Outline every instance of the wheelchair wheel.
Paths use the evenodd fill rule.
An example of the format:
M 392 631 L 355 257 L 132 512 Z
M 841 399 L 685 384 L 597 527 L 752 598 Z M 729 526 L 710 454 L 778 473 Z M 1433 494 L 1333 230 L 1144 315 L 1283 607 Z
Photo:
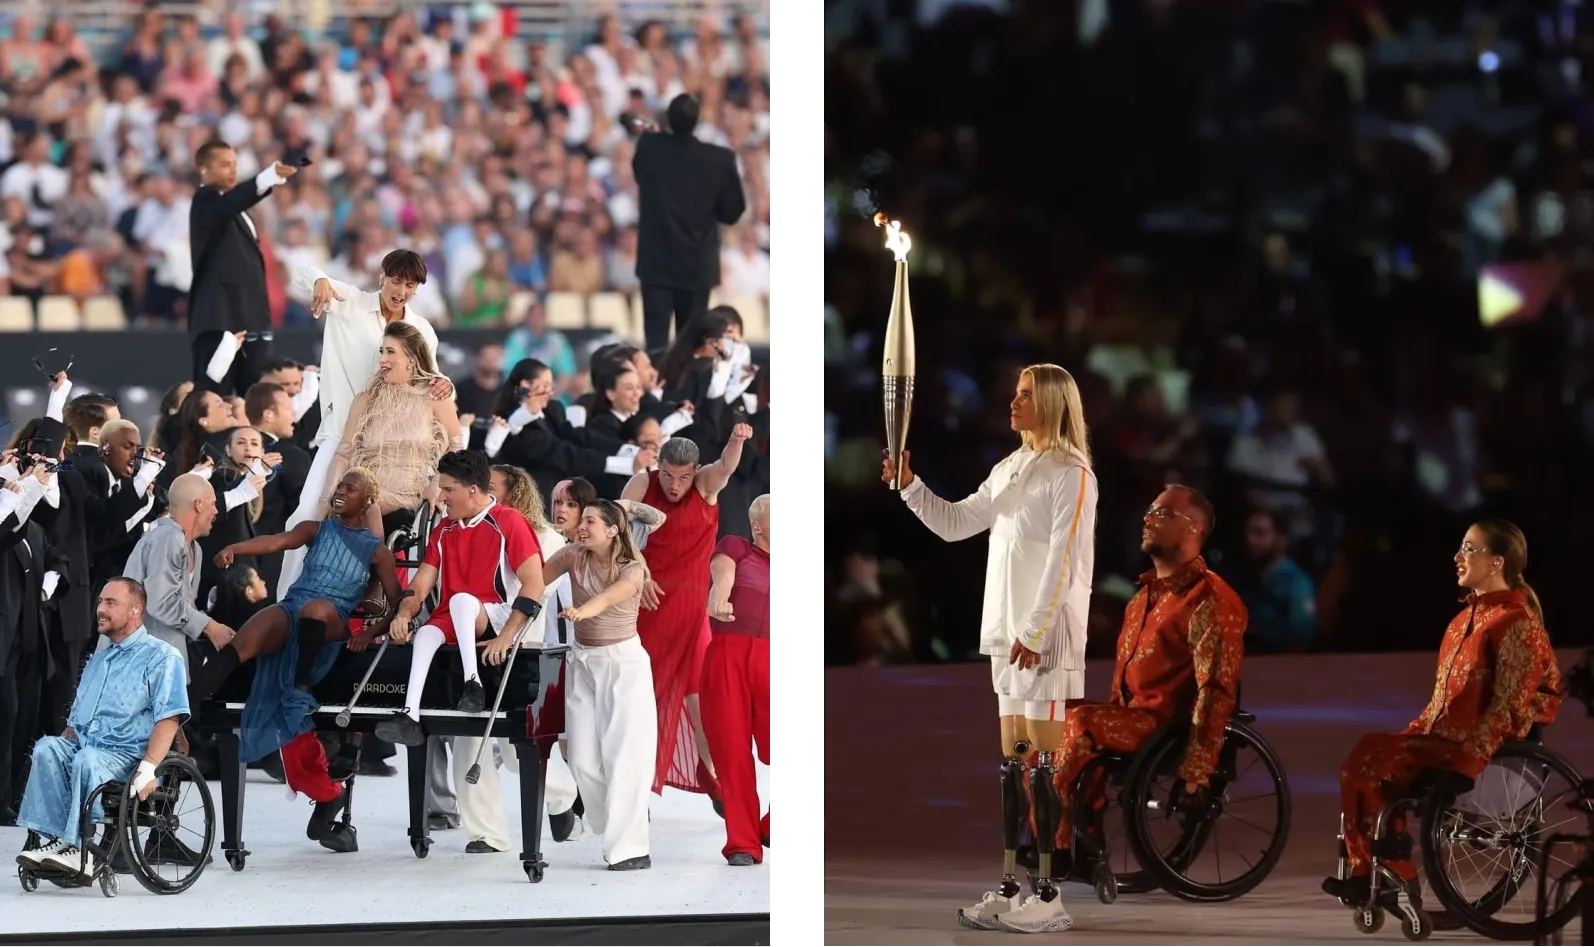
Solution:
M 190 888 L 206 868 L 214 842 L 215 808 L 207 784 L 190 758 L 173 753 L 155 768 L 157 787 L 147 801 L 140 801 L 129 785 L 121 840 L 135 880 L 154 894 L 177 894 Z
M 1141 868 L 1132 851 L 1125 830 L 1123 781 L 1128 774 L 1131 761 L 1116 754 L 1106 754 L 1092 759 L 1081 773 L 1074 786 L 1074 822 L 1076 834 L 1074 845 L 1074 879 L 1094 886 L 1103 872 L 1113 878 L 1112 895 L 1149 893 L 1160 888 L 1157 879 Z M 1105 858 L 1091 849 L 1105 849 Z M 1100 784 L 1091 789 L 1098 779 Z
M 1559 832 L 1578 834 L 1584 815 L 1572 807 L 1582 777 L 1564 758 L 1538 744 L 1514 742 L 1503 745 L 1475 782 L 1473 789 L 1459 796 L 1434 797 L 1424 813 L 1421 832 L 1423 867 L 1430 889 L 1451 916 L 1476 933 L 1495 940 L 1527 941 L 1560 929 L 1579 913 L 1580 899 L 1576 891 L 1540 925 L 1534 918 L 1541 841 Z M 1581 845 L 1558 845 L 1553 849 L 1550 870 L 1553 882 L 1580 863 L 1585 854 Z
M 1129 777 L 1124 799 L 1127 835 L 1138 863 L 1168 892 L 1186 901 L 1219 902 L 1235 899 L 1254 889 L 1274 868 L 1285 850 L 1291 819 L 1291 797 L 1281 762 L 1267 742 L 1245 724 L 1232 719 L 1226 726 L 1225 741 L 1207 791 L 1195 800 L 1183 798 L 1183 780 L 1177 775 L 1187 743 L 1183 731 L 1172 731 L 1147 749 Z

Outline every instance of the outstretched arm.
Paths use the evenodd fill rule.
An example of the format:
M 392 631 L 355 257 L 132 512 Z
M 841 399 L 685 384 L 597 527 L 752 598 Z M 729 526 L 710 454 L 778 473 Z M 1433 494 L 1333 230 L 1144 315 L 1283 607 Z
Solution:
M 736 424 L 719 460 L 702 468 L 697 475 L 697 484 L 705 499 L 713 502 L 740 465 L 744 442 L 752 436 L 752 428 L 746 424 Z
M 320 520 L 310 520 L 300 524 L 288 532 L 257 537 L 227 546 L 214 557 L 215 564 L 223 568 L 231 566 L 235 556 L 264 556 L 304 547 L 313 541 L 320 525 Z

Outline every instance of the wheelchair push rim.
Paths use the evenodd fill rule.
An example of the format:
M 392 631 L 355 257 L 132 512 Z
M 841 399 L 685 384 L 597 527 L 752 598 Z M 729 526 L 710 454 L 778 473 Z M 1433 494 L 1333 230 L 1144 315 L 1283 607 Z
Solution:
M 147 801 L 140 801 L 129 785 L 121 828 L 121 843 L 134 877 L 144 888 L 155 894 L 177 894 L 190 888 L 204 871 L 213 849 L 216 822 L 214 805 L 207 783 L 190 758 L 173 753 L 155 768 L 157 788 Z M 194 864 L 185 864 L 161 857 L 179 846 L 191 853 Z
M 1126 831 L 1138 863 L 1169 893 L 1186 901 L 1217 902 L 1235 899 L 1251 891 L 1267 877 L 1284 853 L 1290 828 L 1291 797 L 1282 765 L 1273 749 L 1247 725 L 1232 720 L 1226 725 L 1225 740 L 1201 807 L 1196 811 L 1179 805 L 1184 783 L 1177 773 L 1187 744 L 1184 733 L 1171 733 L 1149 752 L 1130 778 L 1125 794 Z
M 1579 835 L 1587 816 L 1573 807 L 1582 776 L 1565 759 L 1535 743 L 1507 743 L 1498 751 L 1468 793 L 1433 797 L 1424 814 L 1421 833 L 1423 865 L 1429 888 L 1451 917 L 1479 935 L 1500 940 L 1535 940 L 1540 934 L 1563 928 L 1579 911 L 1581 898 L 1575 893 L 1540 925 L 1534 916 L 1542 842 L 1559 832 Z M 1562 844 L 1552 849 L 1549 867 L 1552 882 L 1577 866 L 1585 854 L 1580 846 Z

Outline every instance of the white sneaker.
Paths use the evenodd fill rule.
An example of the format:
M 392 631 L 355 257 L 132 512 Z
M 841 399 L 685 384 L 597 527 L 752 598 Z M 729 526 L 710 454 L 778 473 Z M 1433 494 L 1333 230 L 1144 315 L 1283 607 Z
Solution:
M 999 924 L 1002 929 L 1023 933 L 1050 933 L 1068 931 L 1072 925 L 1072 919 L 1064 907 L 1059 896 L 1048 902 L 1032 894 L 1015 910 L 1001 914 Z
M 958 923 L 967 928 L 979 930 L 999 930 L 999 917 L 1020 907 L 1017 898 L 1007 898 L 994 891 L 988 891 L 983 896 L 980 902 L 970 908 L 957 910 Z
M 77 846 L 62 844 L 40 858 L 40 867 L 51 868 L 66 873 L 92 876 L 95 871 L 93 856 L 80 850 Z
M 24 849 L 18 856 L 17 861 L 24 866 L 37 869 L 43 867 L 42 860 L 48 855 L 58 850 L 63 844 L 58 840 L 53 840 L 49 842 L 41 843 L 39 847 L 30 849 Z

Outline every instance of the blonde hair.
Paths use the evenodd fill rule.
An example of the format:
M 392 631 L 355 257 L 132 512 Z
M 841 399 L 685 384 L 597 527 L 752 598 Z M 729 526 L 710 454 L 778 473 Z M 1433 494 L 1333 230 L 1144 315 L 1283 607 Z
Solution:
M 523 469 L 514 465 L 499 464 L 491 466 L 491 470 L 502 475 L 508 487 L 504 502 L 522 514 L 534 531 L 552 530 L 552 526 L 548 519 L 540 492 L 531 476 Z
M 432 353 L 427 346 L 425 336 L 412 325 L 404 322 L 388 323 L 383 333 L 383 339 L 391 338 L 412 360 L 413 376 L 409 384 L 418 387 L 426 385 L 434 378 L 441 377 Z M 378 373 L 364 391 L 374 392 L 386 383 Z
M 371 505 L 379 505 L 381 495 L 381 486 L 379 480 L 368 468 L 355 466 L 345 472 L 344 477 L 354 476 L 359 480 L 366 491 Z
M 119 418 L 107 422 L 100 430 L 100 439 L 101 445 L 108 438 L 124 430 L 130 429 L 137 432 L 139 427 L 133 421 L 123 418 Z
M 1021 370 L 1020 377 L 1029 376 L 1033 382 L 1037 424 L 1035 430 L 1021 432 L 1023 447 L 1037 451 L 1077 452 L 1087 467 L 1092 464 L 1088 441 L 1088 429 L 1084 416 L 1079 389 L 1071 374 L 1056 364 L 1044 363 L 1027 366 Z
M 247 506 L 250 524 L 257 523 L 263 511 L 263 491 L 249 501 Z M 259 431 L 249 426 L 236 426 L 228 432 L 226 443 L 226 447 L 230 450 L 235 439 L 248 433 L 253 433 L 263 438 Z M 244 480 L 253 474 L 250 469 L 233 460 L 230 454 L 225 454 L 224 461 L 226 466 L 239 473 Z
M 769 508 L 770 504 L 770 494 L 765 493 L 759 496 L 752 501 L 749 508 L 749 518 L 752 529 L 757 530 L 757 524 L 759 520 Z

